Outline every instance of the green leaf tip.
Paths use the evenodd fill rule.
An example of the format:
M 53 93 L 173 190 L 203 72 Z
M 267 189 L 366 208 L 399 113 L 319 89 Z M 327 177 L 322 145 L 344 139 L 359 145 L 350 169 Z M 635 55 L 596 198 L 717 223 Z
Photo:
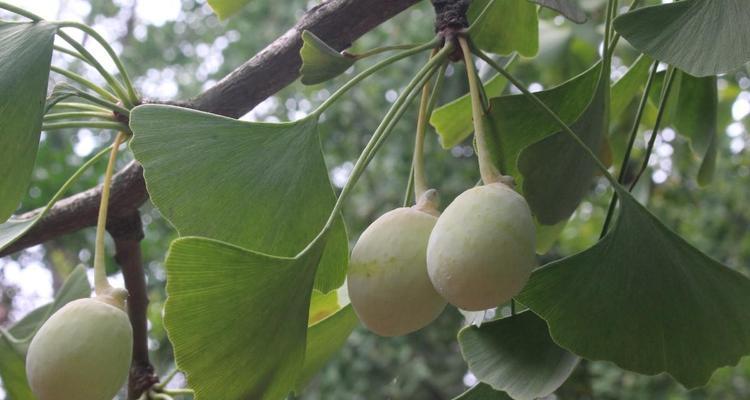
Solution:
M 210 7 L 219 18 L 221 20 L 225 20 L 242 10 L 251 0 L 207 0 Z
M 335 50 L 309 31 L 306 30 L 302 32 L 303 45 L 300 51 L 300 55 L 302 59 L 302 65 L 300 70 L 301 78 L 301 82 L 306 85 L 312 85 L 324 82 L 333 78 L 343 73 L 354 64 L 355 58 L 345 55 Z

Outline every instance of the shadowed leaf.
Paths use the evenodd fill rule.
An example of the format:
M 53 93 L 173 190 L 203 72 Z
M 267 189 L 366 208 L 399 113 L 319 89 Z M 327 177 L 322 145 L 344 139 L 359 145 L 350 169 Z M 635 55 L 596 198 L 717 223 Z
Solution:
M 690 389 L 705 384 L 717 368 L 735 363 L 750 350 L 750 280 L 702 253 L 671 231 L 622 188 L 617 187 L 622 208 L 614 226 L 602 240 L 586 251 L 550 264 L 535 271 L 518 300 L 545 319 L 556 343 L 587 359 L 612 361 L 624 369 L 650 375 L 666 372 Z
M 550 395 L 566 380 L 578 363 L 579 358 L 555 344 L 550 337 L 546 323 L 531 311 L 526 311 L 516 315 L 485 323 L 480 327 L 472 326 L 462 329 L 458 336 L 463 356 L 470 369 L 479 380 L 490 385 L 495 389 L 504 391 L 517 400 L 532 400 Z
M 675 66 L 695 76 L 708 76 L 729 72 L 750 61 L 750 23 L 750 3 L 746 0 L 686 0 L 672 3 L 640 8 L 622 15 L 615 19 L 614 28 L 637 49 L 655 59 Z
M 581 25 L 587 21 L 586 13 L 577 5 L 576 0 L 528 0 L 542 6 L 553 10 L 559 13 L 571 21 Z
M 471 26 L 471 39 L 481 49 L 498 54 L 509 54 L 515 51 L 524 56 L 529 57 L 535 56 L 539 49 L 539 35 L 537 11 L 534 4 L 526 0 L 495 0 L 479 22 Z M 467 13 L 470 22 L 475 22 L 491 0 L 473 0 Z

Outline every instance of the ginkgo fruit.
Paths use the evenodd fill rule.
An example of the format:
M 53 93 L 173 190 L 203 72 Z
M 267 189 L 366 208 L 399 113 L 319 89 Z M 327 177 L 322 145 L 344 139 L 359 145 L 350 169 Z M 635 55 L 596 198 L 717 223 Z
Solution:
M 458 196 L 444 211 L 438 220 L 430 236 L 427 249 L 427 267 L 429 276 L 437 292 L 450 303 L 464 310 L 477 311 L 494 307 L 506 303 L 524 287 L 536 263 L 535 248 L 535 229 L 528 204 L 522 196 L 504 183 L 497 182 L 469 189 Z
M 416 206 L 399 208 L 388 212 L 380 217 L 363 232 L 353 249 L 347 279 L 349 296 L 354 309 L 362 323 L 370 330 L 382 336 L 394 336 L 403 335 L 420 329 L 434 320 L 445 307 L 446 302 L 435 290 L 427 274 L 426 253 L 428 239 L 437 219 L 438 212 L 434 204 L 435 190 L 427 190 Z
M 26 370 L 29 383 L 34 395 L 40 400 L 111 400 L 123 385 L 127 377 L 131 362 L 132 346 L 132 330 L 128 316 L 122 308 L 118 306 L 119 301 L 111 301 L 107 298 L 96 297 L 76 300 L 64 306 L 56 312 L 44 323 L 31 342 L 26 358 Z

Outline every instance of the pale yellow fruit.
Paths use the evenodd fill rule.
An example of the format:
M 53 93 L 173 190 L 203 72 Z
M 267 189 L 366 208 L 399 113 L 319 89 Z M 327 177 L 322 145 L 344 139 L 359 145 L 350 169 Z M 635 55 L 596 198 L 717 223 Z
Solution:
M 97 299 L 80 299 L 69 303 L 52 315 L 43 325 L 33 338 L 28 351 L 26 362 L 26 371 L 31 389 L 39 400 L 110 400 L 115 396 L 126 380 L 131 362 L 132 344 L 132 330 L 127 314 L 121 309 Z
M 535 230 L 528 204 L 522 196 L 503 183 L 493 183 L 467 190 L 456 198 L 445 210 L 438 220 L 431 234 L 427 250 L 427 267 L 430 278 L 436 290 L 450 303 L 464 310 L 477 311 L 495 307 L 507 302 L 522 290 L 536 264 L 535 253 Z
M 428 239 L 431 231 L 437 220 L 435 216 L 416 207 L 395 209 L 381 216 L 364 231 L 353 249 L 347 279 L 349 296 L 354 309 L 362 323 L 370 330 L 382 336 L 394 336 L 403 335 L 420 329 L 434 320 L 441 312 L 446 304 L 433 287 L 428 277 L 425 258 Z

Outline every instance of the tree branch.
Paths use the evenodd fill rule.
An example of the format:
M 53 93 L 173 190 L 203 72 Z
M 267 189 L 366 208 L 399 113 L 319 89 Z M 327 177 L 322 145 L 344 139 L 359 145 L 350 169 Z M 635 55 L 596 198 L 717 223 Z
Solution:
M 300 35 L 303 30 L 309 30 L 338 50 L 346 49 L 352 42 L 378 25 L 419 1 L 415 0 L 329 0 L 313 8 L 303 15 L 295 26 L 214 86 L 192 100 L 177 105 L 236 118 L 246 113 L 268 97 L 298 78 L 301 64 L 299 53 L 302 43 Z M 46 216 L 10 247 L 0 252 L 1 257 L 96 224 L 96 217 L 99 205 L 100 186 L 58 201 Z M 128 215 L 139 208 L 148 198 L 140 164 L 133 162 L 115 176 L 112 186 L 112 192 L 109 211 L 112 217 Z M 38 209 L 23 215 L 30 216 L 42 210 Z
M 0 257 L 4 256 L 47 241 L 63 235 L 69 234 L 84 228 L 96 225 L 101 193 L 101 185 L 58 201 L 42 219 L 23 236 L 6 249 L 0 251 Z M 113 177 L 108 213 L 108 223 L 114 220 L 131 215 L 135 211 L 145 202 L 148 197 L 143 176 L 142 167 L 134 160 Z M 18 216 L 23 219 L 31 218 L 41 212 L 42 208 Z
M 189 103 L 189 107 L 235 118 L 242 116 L 259 103 L 298 78 L 301 65 L 299 51 L 302 45 L 301 32 L 308 29 L 328 44 L 339 51 L 349 47 L 354 40 L 408 7 L 418 2 L 418 0 L 330 0 L 312 8 L 299 20 L 295 26 L 255 56 L 205 92 Z
M 114 241 L 116 252 L 114 257 L 121 269 L 129 295 L 128 300 L 128 312 L 133 331 L 133 347 L 132 360 L 128 384 L 128 399 L 136 399 L 159 380 L 149 359 L 148 346 L 147 311 L 149 302 L 141 252 L 140 243 L 144 236 L 140 213 L 134 209 L 131 214 L 113 219 L 108 219 L 107 230 Z

